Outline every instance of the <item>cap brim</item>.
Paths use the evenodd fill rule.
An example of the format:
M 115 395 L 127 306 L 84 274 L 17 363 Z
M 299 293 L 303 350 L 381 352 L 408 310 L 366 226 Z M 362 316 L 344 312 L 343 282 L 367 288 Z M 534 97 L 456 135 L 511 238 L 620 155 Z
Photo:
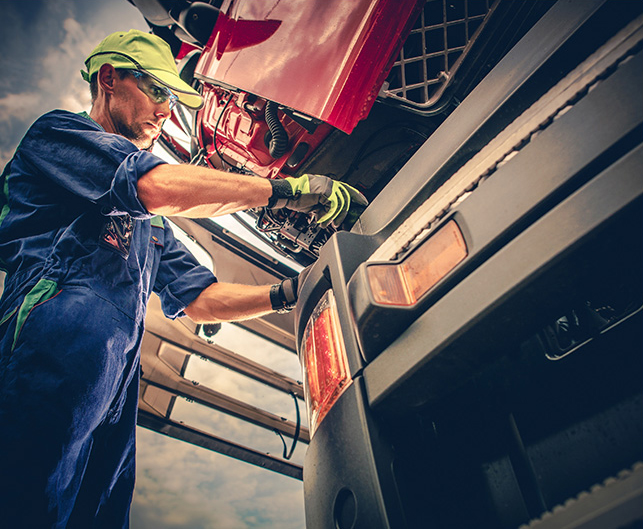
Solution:
M 182 80 L 178 75 L 172 74 L 164 70 L 145 69 L 144 71 L 170 89 L 178 98 L 180 103 L 192 109 L 199 110 L 203 105 L 203 99 L 201 95 L 189 85 Z

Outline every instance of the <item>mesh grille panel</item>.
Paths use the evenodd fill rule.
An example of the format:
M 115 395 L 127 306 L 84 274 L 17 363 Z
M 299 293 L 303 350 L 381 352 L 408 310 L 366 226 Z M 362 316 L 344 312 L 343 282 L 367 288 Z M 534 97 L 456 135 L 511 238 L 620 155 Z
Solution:
M 456 71 L 461 58 L 475 40 L 476 32 L 484 22 L 495 0 L 428 0 L 425 5 L 401 51 L 399 58 L 394 65 L 380 96 L 403 100 L 407 105 L 423 110 L 434 106 Z

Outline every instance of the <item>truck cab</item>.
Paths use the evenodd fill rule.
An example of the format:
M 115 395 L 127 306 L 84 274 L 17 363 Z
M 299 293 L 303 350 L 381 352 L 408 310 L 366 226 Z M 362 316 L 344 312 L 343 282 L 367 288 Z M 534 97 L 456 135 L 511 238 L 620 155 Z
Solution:
M 623 2 L 562 2 L 556 2 L 457 106 L 375 198 L 350 232 L 336 233 L 322 249 L 304 285 L 296 315 L 296 340 L 304 372 L 311 433 L 304 469 L 307 527 L 324 528 L 424 527 L 471 528 L 637 527 L 643 519 L 642 278 L 643 107 L 639 91 L 643 70 L 641 13 L 625 12 L 634 5 Z
M 182 75 L 203 93 L 205 104 L 197 113 L 172 117 L 192 139 L 187 147 L 166 136 L 162 140 L 177 160 L 270 179 L 322 173 L 357 187 L 371 202 L 357 220 L 324 230 L 303 214 L 265 209 L 250 212 L 253 232 L 308 271 L 286 333 L 300 359 L 308 418 L 303 476 L 307 528 L 482 528 L 639 527 L 643 521 L 643 176 L 643 8 L 640 2 L 621 0 L 393 0 L 258 2 L 239 0 L 188 1 L 130 0 L 174 49 Z M 264 262 L 261 268 L 279 278 L 285 273 Z M 301 478 L 301 469 L 281 470 Z

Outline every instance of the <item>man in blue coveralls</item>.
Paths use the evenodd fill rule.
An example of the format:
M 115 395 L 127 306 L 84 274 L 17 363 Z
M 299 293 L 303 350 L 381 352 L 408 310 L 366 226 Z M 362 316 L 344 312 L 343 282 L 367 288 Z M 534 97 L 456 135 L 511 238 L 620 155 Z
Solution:
M 197 109 L 203 104 L 199 94 L 179 78 L 169 46 L 156 36 L 134 30 L 110 35 L 89 55 L 83 75 L 90 83 L 93 102 L 90 115 L 57 110 L 44 115 L 31 126 L 2 175 L 0 198 L 0 267 L 7 272 L 0 308 L 0 526 L 10 528 L 79 527 L 127 527 L 134 482 L 135 431 L 139 376 L 139 353 L 147 301 L 152 291 L 158 293 L 165 315 L 171 319 L 186 315 L 197 322 L 233 321 L 291 309 L 297 300 L 297 278 L 289 278 L 274 286 L 222 284 L 174 238 L 164 215 L 210 217 L 261 206 L 282 207 L 313 213 L 321 224 L 340 224 L 354 202 L 364 205 L 366 200 L 351 188 L 322 176 L 306 176 L 275 181 L 192 166 L 169 165 L 148 151 L 176 102 Z

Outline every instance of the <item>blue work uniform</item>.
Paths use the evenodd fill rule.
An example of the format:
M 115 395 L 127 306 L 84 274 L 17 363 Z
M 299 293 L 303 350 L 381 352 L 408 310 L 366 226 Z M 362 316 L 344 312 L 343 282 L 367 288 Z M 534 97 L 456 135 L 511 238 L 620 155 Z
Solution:
M 172 319 L 183 315 L 183 309 L 216 280 L 174 237 L 166 220 L 148 213 L 136 195 L 137 179 L 164 161 L 120 136 L 107 133 L 87 115 L 57 110 L 40 117 L 30 128 L 0 179 L 0 267 L 7 272 L 0 308 L 0 526 L 13 527 L 127 527 L 134 484 L 135 431 L 140 364 L 139 353 L 148 298 L 153 290 L 159 295 L 164 314 Z

